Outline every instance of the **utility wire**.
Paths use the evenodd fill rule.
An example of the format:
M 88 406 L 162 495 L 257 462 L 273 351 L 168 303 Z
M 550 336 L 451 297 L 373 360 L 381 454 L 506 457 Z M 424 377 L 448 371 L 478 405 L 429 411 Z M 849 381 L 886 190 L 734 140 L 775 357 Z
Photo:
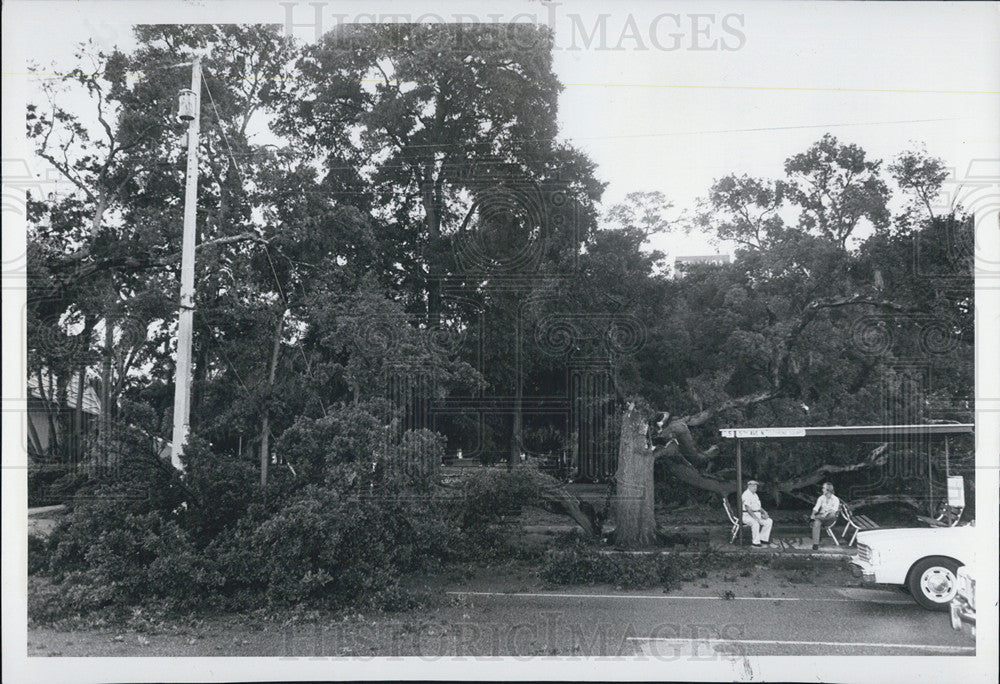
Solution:
M 227 149 L 230 160 L 242 186 L 246 187 L 246 182 L 236 159 L 222 123 L 222 118 L 217 106 L 206 77 L 204 82 L 206 90 L 209 96 L 212 107 L 214 111 L 217 124 Z M 288 300 L 281 285 L 274 266 L 267 244 L 263 244 L 265 254 L 277 288 L 280 296 L 287 306 Z M 203 72 L 208 72 L 207 68 L 203 67 Z M 213 79 L 218 77 L 213 74 Z
M 242 186 L 246 185 L 245 181 L 237 163 L 223 125 L 222 120 L 210 88 L 207 77 L 204 81 L 205 89 L 209 96 L 212 107 L 215 113 L 216 120 L 221 134 L 229 154 L 230 161 L 231 161 Z M 207 74 L 207 68 L 202 67 L 203 72 Z
M 220 132 L 225 143 L 231 161 L 242 186 L 246 185 L 244 178 L 234 154 L 222 123 L 222 119 L 206 78 L 205 84 Z M 287 308 L 289 305 L 289 300 L 281 284 L 272 259 L 268 245 L 265 241 L 262 245 L 279 294 Z M 304 350 L 300 345 L 299 349 L 305 363 L 310 376 L 312 376 Z M 320 405 L 325 416 L 326 410 L 321 398 Z M 236 374 L 235 367 L 229 362 L 227 357 L 227 362 Z M 237 373 L 237 379 L 243 384 Z M 207 67 L 202 70 L 207 73 Z M 212 78 L 219 78 L 213 74 Z
M 201 321 L 211 340 L 216 343 L 215 348 L 220 352 L 239 384 L 246 393 L 249 398 L 254 396 L 242 379 L 235 365 L 230 359 L 223 346 L 212 331 L 211 325 L 200 309 L 194 309 L 195 313 Z

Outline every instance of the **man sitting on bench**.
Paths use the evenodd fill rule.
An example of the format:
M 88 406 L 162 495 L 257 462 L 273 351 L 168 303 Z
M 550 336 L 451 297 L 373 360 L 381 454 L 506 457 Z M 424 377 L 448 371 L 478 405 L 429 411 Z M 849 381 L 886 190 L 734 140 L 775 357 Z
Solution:
M 751 527 L 752 535 L 752 545 L 756 547 L 763 545 L 771 545 L 769 540 L 773 521 L 761 506 L 760 500 L 756 493 L 758 485 L 757 480 L 749 480 L 746 489 L 742 495 L 742 519 L 744 523 Z
M 812 511 L 810 518 L 812 522 L 812 550 L 818 550 L 822 528 L 832 526 L 838 518 L 840 507 L 840 499 L 834 495 L 834 486 L 828 482 L 822 485 L 822 494 L 818 499 Z

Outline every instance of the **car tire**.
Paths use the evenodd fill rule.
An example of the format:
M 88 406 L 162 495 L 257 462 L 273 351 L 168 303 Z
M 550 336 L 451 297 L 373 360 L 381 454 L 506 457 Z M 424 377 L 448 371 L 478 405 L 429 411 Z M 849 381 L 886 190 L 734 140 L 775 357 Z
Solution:
M 949 610 L 951 600 L 955 595 L 957 588 L 957 570 L 960 565 L 955 559 L 939 556 L 933 556 L 922 559 L 913 565 L 909 573 L 908 580 L 906 585 L 917 604 L 928 610 L 943 611 Z

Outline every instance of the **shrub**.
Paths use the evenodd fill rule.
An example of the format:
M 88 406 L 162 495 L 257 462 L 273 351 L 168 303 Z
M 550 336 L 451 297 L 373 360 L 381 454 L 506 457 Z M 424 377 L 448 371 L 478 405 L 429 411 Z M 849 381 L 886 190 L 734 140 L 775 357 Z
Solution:
M 40 465 L 30 464 L 28 470 L 28 507 L 44 506 L 62 503 L 72 499 L 74 494 L 89 483 L 89 479 L 86 473 L 76 470 L 76 466 L 59 464 Z
M 85 616 L 110 603 L 109 587 L 93 586 L 84 577 L 78 581 L 75 577 L 67 581 L 56 583 L 37 576 L 30 581 L 27 605 L 27 616 L 32 623 L 51 624 L 70 618 Z
M 330 606 L 364 603 L 379 606 L 379 597 L 394 586 L 403 572 L 416 566 L 421 550 L 413 545 L 421 537 L 413 535 L 410 523 L 400 502 L 386 501 L 313 486 L 305 489 L 260 524 L 244 519 L 234 530 L 219 536 L 209 550 L 223 579 L 223 590 L 236 604 L 244 603 L 248 597 L 260 591 L 268 602 L 283 604 L 301 602 Z
M 49 545 L 47 539 L 39 535 L 29 534 L 27 540 L 27 570 L 29 575 L 37 574 L 47 569 L 49 562 Z
M 509 556 L 513 551 L 512 538 L 513 528 L 506 523 L 520 514 L 523 506 L 538 503 L 540 499 L 540 488 L 538 472 L 533 465 L 519 465 L 509 471 L 499 468 L 479 468 L 464 477 L 461 483 L 461 498 L 457 500 L 453 512 L 454 519 L 462 533 L 465 557 L 469 559 L 492 560 Z
M 425 429 L 406 431 L 397 444 L 385 439 L 378 458 L 383 480 L 390 485 L 394 483 L 400 486 L 414 488 L 425 492 L 440 476 L 440 467 L 444 454 L 445 439 L 442 435 Z
M 103 530 L 92 542 L 86 553 L 87 572 L 96 583 L 108 585 L 114 588 L 113 600 L 117 603 L 131 603 L 154 597 L 167 597 L 181 604 L 189 602 L 197 597 L 213 573 L 201 562 L 187 533 L 174 521 L 164 519 L 160 513 L 152 512 L 145 515 L 127 515 L 120 528 Z
M 462 481 L 463 498 L 461 516 L 462 529 L 471 530 L 501 523 L 508 517 L 519 515 L 522 506 L 538 502 L 540 495 L 537 472 L 532 465 L 520 465 L 509 471 L 497 468 L 484 468 L 475 470 Z
M 75 500 L 68 513 L 54 528 L 48 540 L 48 570 L 57 582 L 68 574 L 86 570 L 89 566 L 87 555 L 95 540 L 107 530 L 122 529 L 126 516 L 149 513 L 148 500 L 141 497 L 141 490 L 122 484 L 97 487 L 90 491 L 88 498 Z
M 510 552 L 510 529 L 503 520 L 540 495 L 537 474 L 532 467 L 480 470 L 465 480 L 458 496 L 439 495 L 433 485 L 444 446 L 441 437 L 425 430 L 402 434 L 391 449 L 386 441 L 368 458 L 351 461 L 322 457 L 324 484 L 281 485 L 282 497 L 270 489 L 266 499 L 259 494 L 253 464 L 214 452 L 206 443 L 193 437 L 185 452 L 186 470 L 182 478 L 152 466 L 136 479 L 93 488 L 86 499 L 79 498 L 47 542 L 33 541 L 32 570 L 59 589 L 41 592 L 32 605 L 34 619 L 44 620 L 106 608 L 112 610 L 153 602 L 158 609 L 182 608 L 205 602 L 235 609 L 294 604 L 321 607 L 397 608 L 414 605 L 399 586 L 404 573 L 459 560 L 494 559 Z M 160 480 L 170 489 L 169 495 L 154 496 L 144 491 Z
M 384 430 L 381 421 L 363 407 L 351 404 L 332 408 L 325 417 L 317 419 L 301 417 L 291 426 L 283 432 L 276 445 L 276 451 L 295 468 L 304 481 L 313 482 L 331 481 L 333 466 L 346 463 L 372 463 L 384 437 Z
M 196 543 L 205 545 L 224 528 L 240 519 L 252 504 L 260 500 L 259 479 L 256 465 L 244 459 L 232 455 L 214 452 L 205 441 L 196 437 L 191 437 L 185 446 L 183 457 L 185 468 L 183 480 L 189 500 L 183 508 L 181 516 L 183 524 L 191 533 Z
M 658 587 L 670 590 L 680 581 L 680 566 L 673 557 L 662 554 L 626 554 L 601 552 L 580 543 L 567 549 L 552 550 L 545 556 L 540 575 L 546 582 L 562 585 L 581 585 L 608 584 L 625 589 L 636 589 Z
M 182 608 L 198 604 L 220 581 L 214 567 L 198 554 L 187 532 L 159 511 L 136 512 L 130 508 L 128 500 L 102 499 L 77 506 L 55 530 L 43 548 L 44 567 L 40 562 L 37 571 L 48 570 L 50 584 L 29 602 L 29 613 L 33 620 L 48 621 L 74 615 L 82 615 L 99 608 L 128 606 L 153 600 L 168 608 Z

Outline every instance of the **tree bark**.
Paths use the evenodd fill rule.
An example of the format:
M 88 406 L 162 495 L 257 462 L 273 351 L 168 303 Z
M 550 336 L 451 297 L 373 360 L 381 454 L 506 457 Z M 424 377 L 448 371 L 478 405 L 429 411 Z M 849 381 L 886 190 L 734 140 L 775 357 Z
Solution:
M 85 455 L 86 444 L 85 431 L 86 430 L 83 407 L 84 401 L 84 394 L 86 387 L 87 362 L 85 357 L 79 364 L 77 370 L 78 374 L 77 383 L 77 402 L 73 410 L 72 428 L 73 432 L 73 457 L 74 463 L 79 464 Z M 80 336 L 88 353 L 90 349 L 90 339 L 94 324 L 89 316 L 85 316 L 83 330 Z
M 695 489 L 712 492 L 721 495 L 727 495 L 736 491 L 736 485 L 735 480 L 724 480 L 710 476 L 700 472 L 682 458 L 676 446 L 671 445 L 654 453 L 656 458 L 664 458 L 668 470 L 673 477 Z
M 654 544 L 656 537 L 656 524 L 654 512 L 654 452 L 648 448 L 646 437 L 648 426 L 644 415 L 630 402 L 623 416 L 616 476 L 616 494 L 614 503 L 615 535 L 615 545 L 622 549 L 648 548 Z
M 512 467 L 520 462 L 520 457 L 523 448 L 522 433 L 522 419 L 521 406 L 522 402 L 520 385 L 518 386 L 512 423 L 511 436 L 509 445 L 508 466 Z
M 830 474 L 854 471 L 885 464 L 888 456 L 888 444 L 882 444 L 871 452 L 865 461 L 847 466 L 824 465 L 807 474 L 779 483 L 775 483 L 775 489 L 786 494 L 810 486 L 818 484 Z
M 583 510 L 578 500 L 574 497 L 557 481 L 553 480 L 557 486 L 542 487 L 541 496 L 541 503 L 545 508 L 554 512 L 566 514 L 576 522 L 582 530 L 585 539 L 591 539 L 601 533 L 599 522 L 586 514 Z
M 106 467 L 109 462 L 111 422 L 111 390 L 112 368 L 112 350 L 114 339 L 114 331 L 112 318 L 109 314 L 105 319 L 105 333 L 104 348 L 102 352 L 101 387 L 100 438 L 101 465 Z
M 273 388 L 279 355 L 284 322 L 287 311 L 282 311 L 277 323 L 269 369 L 267 390 L 268 396 L 264 403 L 262 411 L 260 458 L 260 483 L 261 489 L 265 489 L 267 484 L 268 468 L 270 459 L 269 448 L 269 438 L 270 434 L 269 423 L 270 394 Z
M 425 213 L 425 226 L 427 230 L 429 244 L 426 258 L 428 299 L 427 310 L 429 323 L 433 325 L 439 322 L 441 309 L 441 287 L 437 256 L 440 240 L 440 217 L 434 194 L 434 159 L 427 159 L 423 166 L 421 184 L 422 202 Z

